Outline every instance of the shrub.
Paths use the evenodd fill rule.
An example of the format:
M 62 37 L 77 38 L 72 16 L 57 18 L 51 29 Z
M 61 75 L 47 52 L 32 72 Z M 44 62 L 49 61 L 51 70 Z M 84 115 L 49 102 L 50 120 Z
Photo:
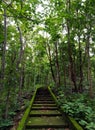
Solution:
M 58 94 L 58 102 L 62 109 L 64 109 L 64 112 L 73 117 L 78 121 L 80 125 L 82 125 L 85 129 L 90 130 L 94 130 L 95 128 L 95 113 L 94 109 L 95 105 L 94 104 L 94 100 L 89 99 L 87 95 L 88 94 L 74 94 L 67 96 L 68 95 L 64 96 L 66 95 L 61 91 L 59 91 Z

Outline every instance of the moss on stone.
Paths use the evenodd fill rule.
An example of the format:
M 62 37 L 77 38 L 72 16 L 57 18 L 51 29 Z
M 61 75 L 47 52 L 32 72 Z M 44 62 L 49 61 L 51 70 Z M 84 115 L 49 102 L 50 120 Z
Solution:
M 30 102 L 29 106 L 26 110 L 20 122 L 19 123 L 17 130 L 23 130 L 25 126 L 26 121 L 31 110 L 31 106 L 32 107 L 36 94 L 37 90 L 37 88 Z
M 57 100 L 54 94 L 50 88 L 49 86 L 48 89 L 54 100 L 56 104 L 58 104 Z
M 53 117 L 41 116 L 43 117 L 33 117 L 29 118 L 27 123 L 26 126 L 33 126 L 31 127 L 40 126 L 44 126 L 42 127 L 48 126 L 52 126 L 52 125 L 56 127 L 57 126 L 61 126 L 59 125 L 65 126 L 66 123 L 65 122 L 62 117 L 59 116 Z
M 69 120 L 70 120 L 74 127 L 74 130 L 83 130 L 83 128 L 77 123 L 75 119 L 69 116 L 68 115 Z
M 73 126 L 73 130 L 83 130 L 83 128 L 79 125 L 75 119 L 69 116 L 64 116 L 68 119 L 66 119 L 68 122 L 71 126 L 72 128 Z M 49 86 L 48 89 L 56 103 L 58 104 L 58 102 L 54 94 L 50 88 Z M 60 108 L 60 111 L 64 113 L 64 108 L 62 108 L 64 107 Z M 70 122 L 71 123 L 69 123 L 69 122 Z
M 32 110 L 30 113 L 30 115 L 35 114 L 39 114 L 37 115 L 42 114 L 52 114 L 50 115 L 55 114 L 62 114 L 57 110 Z
M 33 104 L 33 107 L 55 107 L 57 105 L 55 104 Z

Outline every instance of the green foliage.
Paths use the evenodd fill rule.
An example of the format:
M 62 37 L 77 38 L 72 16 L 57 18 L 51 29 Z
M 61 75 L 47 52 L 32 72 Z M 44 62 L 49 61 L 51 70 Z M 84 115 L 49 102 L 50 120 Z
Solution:
M 94 58 L 95 52 L 95 22 L 94 24 L 95 16 L 95 6 L 94 8 L 95 2 L 92 0 L 70 0 L 70 4 L 68 0 L 25 0 L 27 1 L 19 0 L 15 1 L 11 0 L 11 2 L 6 0 L 2 0 L 0 3 L 0 81 L 2 81 L 0 85 L 0 90 L 2 90 L 2 94 L 0 98 L 0 102 L 3 102 L 0 106 L 0 116 L 2 117 L 5 111 L 6 107 L 6 102 L 8 93 L 10 90 L 9 97 L 9 109 L 8 116 L 11 117 L 15 116 L 15 111 L 20 109 L 20 103 L 18 103 L 19 97 L 19 91 L 21 91 L 20 96 L 23 92 L 35 91 L 36 85 L 55 86 L 55 81 L 53 81 L 52 75 L 51 68 L 52 67 L 54 75 L 56 81 L 58 77 L 58 72 L 59 72 L 61 89 L 54 88 L 56 93 L 58 90 L 58 104 L 63 106 L 65 112 L 72 116 L 75 116 L 78 121 L 81 117 L 80 124 L 87 126 L 87 129 L 93 129 L 94 125 L 93 124 L 95 115 L 93 106 L 95 106 L 93 101 L 90 100 L 88 95 L 78 95 L 68 96 L 63 93 L 64 91 L 70 94 L 69 90 L 71 90 L 73 86 L 71 82 L 70 75 L 72 71 L 70 69 L 69 50 L 68 52 L 69 43 L 70 41 L 70 48 L 73 65 L 75 70 L 75 80 L 78 87 L 81 80 L 80 72 L 82 71 L 83 74 L 82 83 L 81 83 L 84 90 L 90 88 L 89 83 L 88 76 L 89 72 L 88 68 L 90 68 L 92 82 L 93 84 L 93 93 L 95 90 L 95 56 Z M 4 13 L 4 9 L 6 9 L 7 29 L 7 40 L 4 35 L 5 31 L 4 18 L 5 17 Z M 88 37 L 90 43 L 89 47 L 90 61 L 91 67 L 88 67 L 87 49 L 88 49 L 87 43 Z M 4 80 L 2 80 L 3 75 L 2 68 L 3 62 L 5 62 L 4 75 Z M 57 61 L 56 57 L 58 56 L 59 71 L 57 72 Z M 4 51 L 4 41 L 6 39 L 6 48 Z M 20 80 L 23 79 L 21 89 L 20 86 Z M 57 43 L 57 47 L 55 47 L 55 42 L 59 42 Z M 18 25 L 21 31 L 21 34 L 19 32 Z M 22 37 L 22 46 L 21 41 L 20 34 Z M 26 108 L 28 105 L 28 101 L 25 106 Z M 69 26 L 69 34 L 67 28 Z M 22 50 L 22 57 L 20 51 L 20 50 Z M 5 58 L 3 56 L 5 50 Z M 90 30 L 90 35 L 87 34 Z M 50 57 L 49 54 L 49 48 L 50 50 Z M 51 60 L 51 66 L 50 65 L 50 58 Z M 64 82 L 66 86 L 63 86 Z
M 95 128 L 95 123 L 93 122 L 89 122 L 91 123 L 87 123 L 86 128 L 86 129 L 90 130 L 94 130 Z
M 3 130 L 6 128 L 8 128 L 8 127 L 13 125 L 13 121 L 10 119 L 8 119 L 4 120 L 6 119 L 2 120 L 4 119 L 0 120 L 0 128 Z
M 78 130 L 83 130 L 83 128 L 77 123 L 75 119 L 69 116 L 70 117 L 68 117 L 71 122 L 72 122 L 74 127 L 76 127 L 73 129 Z
M 95 127 L 94 123 L 95 121 L 95 113 L 94 109 L 95 105 L 93 107 L 94 99 L 92 99 L 92 100 L 88 98 L 88 95 L 82 94 L 76 94 L 68 96 L 67 97 L 68 97 L 67 100 L 65 94 L 63 93 L 62 95 L 62 91 L 59 91 L 58 96 L 59 97 L 58 101 L 61 107 L 64 111 L 66 113 L 72 117 L 74 117 L 79 123 L 81 125 L 88 130 L 90 129 L 93 130 Z

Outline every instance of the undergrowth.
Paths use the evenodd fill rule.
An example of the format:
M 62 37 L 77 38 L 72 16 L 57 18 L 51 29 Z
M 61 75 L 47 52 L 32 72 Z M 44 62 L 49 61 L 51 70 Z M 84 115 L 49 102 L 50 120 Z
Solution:
M 62 91 L 62 88 L 58 89 L 56 92 L 59 106 L 63 109 L 64 109 L 64 112 L 72 117 L 74 117 L 76 121 L 78 121 L 79 124 L 86 130 L 95 130 L 95 98 L 93 99 L 91 99 L 87 93 L 85 94 L 86 93 L 79 94 L 81 93 L 72 93 L 68 95 L 66 92 L 65 94 L 63 89 Z
M 21 101 L 17 102 L 16 97 L 15 100 L 11 97 L 10 100 L 11 98 L 8 111 L 8 116 L 6 120 L 5 117 L 5 110 L 6 106 L 5 101 L 4 103 L 2 99 L 2 104 L 0 106 L 0 130 L 9 130 L 11 126 L 12 127 L 14 124 L 14 119 L 17 115 L 19 113 L 23 113 L 25 109 L 29 106 L 29 102 L 30 100 L 28 99 L 31 99 L 31 93 L 27 93 L 26 96 L 24 93 L 22 96 Z

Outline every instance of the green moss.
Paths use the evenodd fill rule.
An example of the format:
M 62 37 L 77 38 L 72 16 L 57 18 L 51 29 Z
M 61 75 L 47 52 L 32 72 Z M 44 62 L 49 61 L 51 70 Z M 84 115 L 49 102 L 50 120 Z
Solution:
M 69 119 L 73 125 L 75 129 L 76 130 L 83 130 L 83 128 L 74 120 L 75 119 L 69 116 L 68 117 Z
M 37 89 L 36 90 L 30 102 L 29 106 L 26 110 L 20 122 L 19 121 L 19 125 L 17 129 L 18 130 L 23 130 L 25 126 L 26 121 L 31 110 L 32 105 L 34 101 L 36 95 Z
M 45 115 L 51 115 L 51 117 L 53 113 L 53 115 L 56 114 L 56 115 L 59 114 L 57 115 L 62 114 L 57 110 L 32 110 L 30 113 L 30 115 L 42 115 L 40 114 Z
M 55 107 L 57 105 L 55 104 L 33 104 L 33 107 Z
M 59 125 L 65 126 L 66 123 L 65 122 L 62 117 L 58 116 L 52 117 L 42 116 L 44 117 L 32 117 L 28 119 L 28 121 L 26 125 L 29 126 L 35 127 L 36 125 L 36 127 L 39 126 L 37 127 L 41 126 L 45 127 L 46 126 L 56 126 L 54 127 L 59 126 L 61 126 Z
M 49 86 L 48 89 L 53 98 L 56 103 L 57 104 L 58 104 L 57 100 L 54 94 L 50 88 Z
M 73 126 L 73 130 L 83 130 L 83 128 L 77 123 L 75 119 L 69 116 L 66 116 L 66 117 L 68 121 L 68 124 L 70 122 L 72 128 Z M 58 104 L 58 102 L 54 94 L 50 88 L 49 86 L 48 89 L 56 103 Z M 64 114 L 64 108 L 61 108 L 61 110 Z

